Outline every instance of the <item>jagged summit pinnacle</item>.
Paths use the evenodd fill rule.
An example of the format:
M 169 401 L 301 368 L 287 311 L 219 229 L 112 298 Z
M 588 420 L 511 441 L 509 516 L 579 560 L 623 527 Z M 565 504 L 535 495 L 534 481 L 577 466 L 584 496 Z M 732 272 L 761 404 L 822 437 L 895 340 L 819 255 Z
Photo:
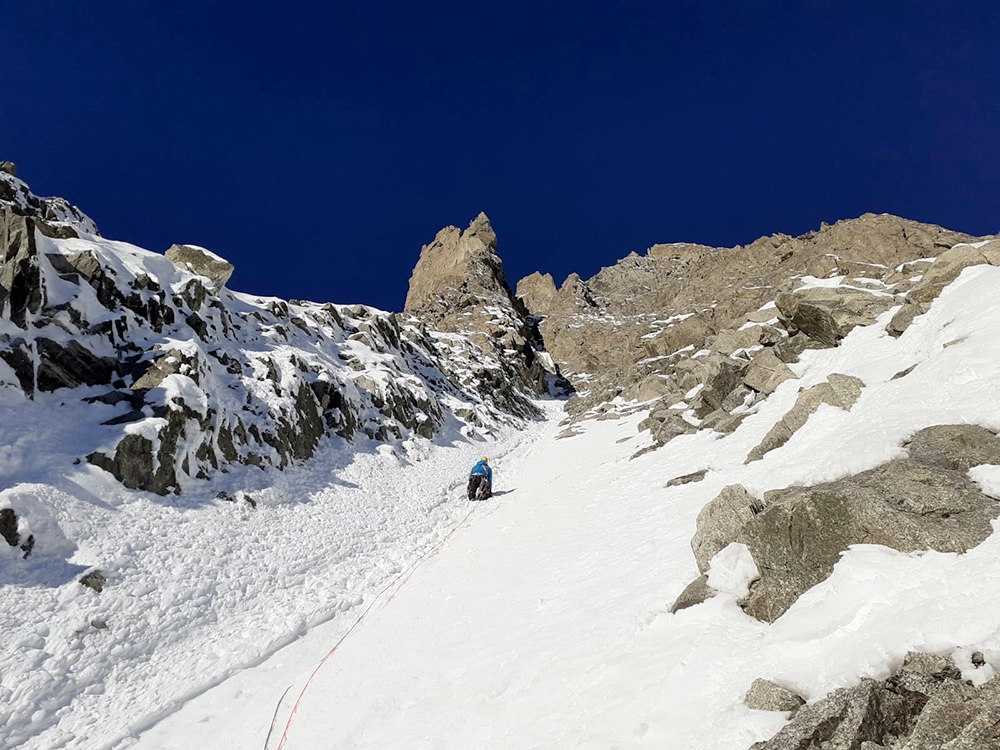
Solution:
M 494 351 L 503 365 L 504 373 L 495 380 L 501 392 L 508 390 L 503 383 L 515 382 L 539 393 L 547 392 L 545 374 L 531 343 L 536 337 L 523 304 L 516 300 L 504 276 L 502 261 L 496 251 L 497 237 L 486 214 L 480 212 L 463 232 L 453 225 L 441 229 L 430 244 L 424 246 L 411 276 L 404 312 L 416 317 L 437 331 L 467 335 L 486 351 Z M 508 408 L 513 412 L 521 402 L 512 390 Z M 533 408 L 523 401 L 524 413 L 531 414 Z
M 489 219 L 485 212 L 480 212 L 470 223 L 466 231 L 469 236 L 481 239 L 484 244 L 495 251 L 497 244 L 497 237 Z
M 420 257 L 412 273 L 404 310 L 407 314 L 445 318 L 456 302 L 463 307 L 461 300 L 471 295 L 478 298 L 490 298 L 505 305 L 514 305 L 513 297 L 504 275 L 502 262 L 497 252 L 497 236 L 486 213 L 480 212 L 463 232 L 453 225 L 441 229 L 430 244 L 422 247 Z

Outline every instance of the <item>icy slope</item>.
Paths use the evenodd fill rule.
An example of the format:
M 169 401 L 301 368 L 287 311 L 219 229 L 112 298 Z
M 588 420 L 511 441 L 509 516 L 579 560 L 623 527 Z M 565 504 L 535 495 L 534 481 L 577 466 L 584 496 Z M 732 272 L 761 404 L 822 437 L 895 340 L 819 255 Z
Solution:
M 750 710 L 741 702 L 754 678 L 769 677 L 815 700 L 864 676 L 886 677 L 910 649 L 952 654 L 969 679 L 980 683 L 1000 668 L 1000 607 L 994 593 L 1000 570 L 1000 538 L 995 534 L 968 554 L 900 553 L 882 547 L 860 546 L 848 550 L 830 578 L 808 592 L 771 626 L 750 618 L 735 603 L 753 568 L 736 547 L 717 557 L 711 571 L 719 596 L 673 615 L 666 608 L 697 572 L 689 545 L 698 511 L 725 486 L 737 482 L 759 493 L 794 484 L 809 484 L 860 471 L 902 454 L 901 442 L 920 428 L 941 423 L 974 423 L 1000 429 L 1000 269 L 981 266 L 966 270 L 899 339 L 883 332 L 891 310 L 876 325 L 856 329 L 836 348 L 805 353 L 795 368 L 799 379 L 787 381 L 730 436 L 705 431 L 673 440 L 666 448 L 632 460 L 641 411 L 621 421 L 588 421 L 579 435 L 557 441 L 554 423 L 541 440 L 499 464 L 508 493 L 478 509 L 390 600 L 379 602 L 316 674 L 289 721 L 290 713 L 309 675 L 343 631 L 331 632 L 323 645 L 313 639 L 280 665 L 272 661 L 240 676 L 241 694 L 221 688 L 192 702 L 139 740 L 138 748 L 263 747 L 271 712 L 279 708 L 270 750 L 318 748 L 684 748 L 688 750 L 741 750 L 777 731 L 786 715 Z M 747 466 L 743 459 L 794 401 L 799 388 L 822 382 L 833 372 L 863 379 L 863 393 L 850 412 L 822 406 L 786 444 Z M 988 494 L 1000 493 L 1000 467 L 983 466 L 969 472 Z M 701 482 L 666 488 L 669 479 L 707 468 Z M 986 665 L 974 669 L 969 658 L 973 648 L 985 654 Z

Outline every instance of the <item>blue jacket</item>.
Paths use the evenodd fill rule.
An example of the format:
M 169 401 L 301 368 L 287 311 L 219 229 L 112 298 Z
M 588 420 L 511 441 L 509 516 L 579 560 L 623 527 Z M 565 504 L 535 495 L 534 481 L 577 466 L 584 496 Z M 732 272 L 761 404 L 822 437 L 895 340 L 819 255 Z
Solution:
M 470 473 L 472 475 L 485 476 L 490 484 L 492 485 L 492 470 L 486 462 L 480 460 L 475 464 Z

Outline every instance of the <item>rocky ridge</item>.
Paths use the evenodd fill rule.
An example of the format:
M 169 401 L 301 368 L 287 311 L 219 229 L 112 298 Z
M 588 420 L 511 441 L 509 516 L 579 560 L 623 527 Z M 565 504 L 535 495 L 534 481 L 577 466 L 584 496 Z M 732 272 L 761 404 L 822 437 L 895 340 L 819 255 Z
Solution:
M 977 245 L 985 239 L 888 215 L 867 214 L 856 219 L 841 221 L 798 237 L 777 234 L 731 249 L 684 243 L 653 245 L 643 257 L 634 253 L 585 281 L 572 274 L 557 290 L 550 275 L 536 273 L 518 282 L 517 295 L 541 322 L 539 326 L 545 348 L 583 397 L 570 401 L 567 409 L 574 418 L 604 410 L 614 398 L 655 404 L 645 425 L 658 445 L 701 427 L 731 432 L 754 405 L 794 374 L 787 368 L 804 349 L 834 347 L 854 326 L 871 324 L 882 312 L 903 305 L 889 329 L 897 335 L 936 295 L 967 264 L 989 261 L 995 250 Z
M 34 224 L 45 236 L 60 236 L 67 237 L 76 236 L 80 233 L 100 236 L 97 227 L 93 220 L 79 209 L 60 197 L 41 198 L 32 193 L 28 185 L 16 177 L 18 167 L 12 162 L 3 160 L 0 164 L 0 210 L 24 217 L 33 219 Z
M 237 464 L 280 467 L 309 458 L 325 436 L 393 441 L 454 431 L 469 435 L 488 432 L 492 426 L 532 418 L 537 414 L 530 399 L 546 393 L 547 383 L 511 298 L 485 297 L 483 304 L 498 302 L 498 313 L 477 337 L 460 335 L 447 317 L 397 315 L 361 305 L 345 306 L 255 297 L 228 290 L 233 265 L 202 247 L 176 244 L 163 255 L 100 237 L 93 221 L 61 198 L 37 198 L 8 166 L 0 177 L 0 384 L 35 399 L 55 394 L 118 407 L 118 416 L 95 425 L 96 443 L 84 459 L 111 473 L 126 486 L 166 494 Z M 479 282 L 479 290 L 503 291 L 502 268 L 486 254 L 463 261 Z M 484 216 L 475 235 L 486 237 L 490 227 Z M 415 303 L 411 312 L 428 311 Z

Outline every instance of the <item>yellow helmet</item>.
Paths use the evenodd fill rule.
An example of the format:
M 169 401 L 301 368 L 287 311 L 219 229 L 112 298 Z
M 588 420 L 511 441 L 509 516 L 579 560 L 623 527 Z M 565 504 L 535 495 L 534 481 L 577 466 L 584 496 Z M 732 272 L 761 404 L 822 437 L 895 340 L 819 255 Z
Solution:
M 487 463 L 488 463 L 488 459 L 486 456 L 482 456 L 481 459 L 482 462 Z

